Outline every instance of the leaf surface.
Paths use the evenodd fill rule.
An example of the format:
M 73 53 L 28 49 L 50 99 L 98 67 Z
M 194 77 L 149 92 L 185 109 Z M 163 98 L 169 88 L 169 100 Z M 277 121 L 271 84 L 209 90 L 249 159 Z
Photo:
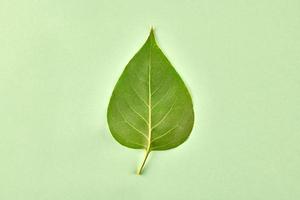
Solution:
M 140 174 L 145 164 L 147 158 L 150 152 L 174 148 L 183 143 L 188 137 L 192 131 L 194 120 L 194 114 L 192 100 L 190 95 L 184 83 L 174 68 L 158 46 L 155 39 L 153 29 L 151 29 L 150 35 L 145 43 L 142 47 L 130 61 L 123 72 L 114 89 L 109 103 L 107 115 L 110 130 L 114 138 L 121 144 L 127 147 L 137 149 L 145 149 L 146 153 L 142 164 L 137 173 Z

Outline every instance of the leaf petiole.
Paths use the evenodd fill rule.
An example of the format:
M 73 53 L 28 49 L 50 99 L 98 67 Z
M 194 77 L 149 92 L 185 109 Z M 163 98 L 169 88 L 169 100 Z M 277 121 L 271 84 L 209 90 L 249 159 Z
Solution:
M 140 167 L 137 172 L 137 175 L 141 175 L 144 167 L 147 159 L 149 155 L 150 151 L 150 150 L 151 149 L 147 148 L 143 161 Z

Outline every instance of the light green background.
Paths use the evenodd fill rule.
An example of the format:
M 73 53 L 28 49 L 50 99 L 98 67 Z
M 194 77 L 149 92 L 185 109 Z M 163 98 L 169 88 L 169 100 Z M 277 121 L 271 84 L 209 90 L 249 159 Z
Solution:
M 124 200 L 164 199 L 184 200 L 300 200 L 300 0 L 223 0 L 188 0 L 184 1 L 166 0 L 143 1 L 139 0 L 0 0 L 0 200 L 96 200 L 103 199 Z M 143 152 L 126 148 L 118 144 L 109 133 L 106 118 L 106 110 L 112 90 L 125 65 L 147 38 L 151 24 L 155 27 L 158 42 L 186 83 L 191 91 L 195 107 L 196 119 L 193 131 L 187 142 L 173 150 L 153 153 L 142 177 L 134 174 L 143 156 Z

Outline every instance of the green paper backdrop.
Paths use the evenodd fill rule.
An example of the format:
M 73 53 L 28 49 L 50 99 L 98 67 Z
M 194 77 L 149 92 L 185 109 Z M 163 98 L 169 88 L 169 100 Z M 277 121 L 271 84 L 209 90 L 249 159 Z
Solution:
M 167 0 L 162 1 L 128 0 L 0 0 L 0 200 L 97 200 L 102 199 L 123 200 L 183 200 L 296 200 L 300 198 L 300 15 L 300 0 L 264 0 L 242 1 L 190 0 L 181 1 Z M 110 135 L 106 120 L 106 110 L 113 87 L 125 66 L 147 38 L 151 25 L 154 26 L 159 45 L 175 67 L 191 91 L 195 109 L 195 125 L 189 140 L 176 149 L 152 154 L 142 176 L 134 174 L 143 157 L 143 151 L 128 149 L 118 144 Z

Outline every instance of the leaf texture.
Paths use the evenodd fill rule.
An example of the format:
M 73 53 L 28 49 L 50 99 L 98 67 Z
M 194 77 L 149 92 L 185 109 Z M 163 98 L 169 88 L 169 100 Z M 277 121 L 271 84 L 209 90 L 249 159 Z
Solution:
M 137 174 L 141 174 L 147 158 L 150 152 L 174 148 L 183 143 L 188 137 L 192 131 L 194 120 L 194 114 L 192 100 L 190 95 L 184 83 L 174 68 L 158 46 L 155 39 L 153 29 L 151 29 L 150 35 L 145 43 L 127 65 L 116 85 L 113 92 L 109 103 L 107 115 L 110 130 L 114 138 L 121 144 L 127 147 L 137 149 L 145 149 L 146 153 L 142 164 Z

